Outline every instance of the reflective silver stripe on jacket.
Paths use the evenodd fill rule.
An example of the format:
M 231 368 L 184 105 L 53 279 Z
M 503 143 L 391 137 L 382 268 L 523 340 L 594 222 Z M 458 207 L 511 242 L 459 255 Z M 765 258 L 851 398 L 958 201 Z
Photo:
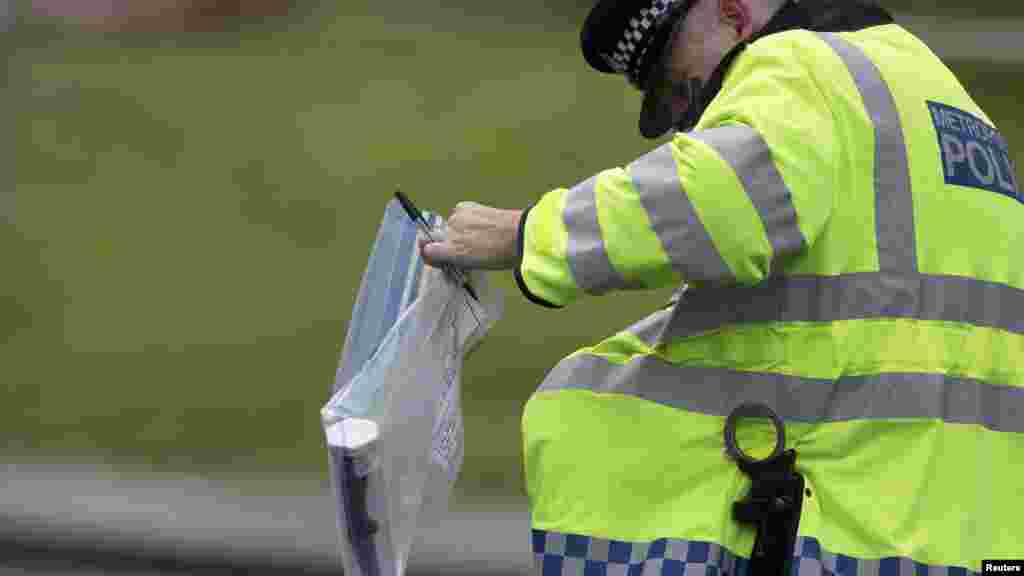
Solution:
M 672 142 L 658 148 L 631 164 L 628 169 L 645 211 L 676 272 L 688 281 L 735 281 L 735 277 L 717 250 L 687 195 L 679 178 L 677 165 L 672 154 Z M 735 125 L 689 133 L 690 137 L 708 145 L 732 168 L 760 218 L 775 256 L 799 252 L 805 245 L 805 240 L 797 225 L 797 216 L 790 193 L 773 161 L 767 144 L 755 130 L 747 126 Z
M 624 364 L 613 364 L 602 356 L 580 353 L 564 359 L 548 375 L 539 390 L 585 389 L 597 392 L 629 395 L 686 411 L 725 417 L 741 402 L 759 402 L 768 405 L 786 420 L 820 423 L 868 419 L 939 419 L 947 423 L 976 424 L 997 431 L 1024 433 L 1024 388 L 989 384 L 980 381 L 941 374 L 887 373 L 862 376 L 843 376 L 836 380 L 807 378 L 775 373 L 745 372 L 720 368 L 673 365 L 656 356 L 639 356 Z
M 652 347 L 656 346 L 659 342 L 663 341 L 663 335 L 674 313 L 672 306 L 653 313 L 629 327 L 625 331 L 633 334 Z
M 875 155 L 874 168 L 876 229 L 880 271 L 917 271 L 917 265 L 913 204 L 909 165 L 903 129 L 894 97 L 877 67 L 859 48 L 834 33 L 821 33 L 817 35 L 836 52 L 846 65 L 853 78 L 874 128 L 875 138 Z
M 598 219 L 595 194 L 597 175 L 568 190 L 563 216 L 564 223 L 568 231 L 567 256 L 569 267 L 577 286 L 587 294 L 600 295 L 611 290 L 627 288 L 629 284 L 614 267 L 609 260 Z
M 672 143 L 668 143 L 659 147 L 632 163 L 627 170 L 639 195 L 641 203 L 675 271 L 685 279 L 733 279 L 732 272 L 719 254 L 687 195 L 678 176 L 678 168 L 671 150 Z
M 691 133 L 691 137 L 705 143 L 717 152 L 733 169 L 760 217 L 773 250 L 773 258 L 801 251 L 807 244 L 797 224 L 797 214 L 791 195 L 772 159 L 768 145 L 756 131 L 746 126 L 734 125 Z
M 670 314 L 662 312 L 646 319 L 642 338 L 649 344 L 692 336 L 728 325 L 780 322 L 827 322 L 886 317 L 962 323 L 998 329 L 1024 336 L 1024 320 L 1019 311 L 1024 310 L 1024 291 L 1010 286 L 964 277 L 923 275 L 911 272 L 902 274 L 881 272 L 849 274 L 836 276 L 795 276 L 771 278 L 754 287 L 716 287 L 712 289 L 688 291 L 681 295 Z

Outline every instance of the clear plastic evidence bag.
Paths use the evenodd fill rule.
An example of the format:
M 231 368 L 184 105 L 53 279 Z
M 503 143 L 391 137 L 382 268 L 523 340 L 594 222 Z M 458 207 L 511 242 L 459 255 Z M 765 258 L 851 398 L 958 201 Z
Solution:
M 444 511 L 463 459 L 463 428 L 460 404 L 460 373 L 465 356 L 502 315 L 502 295 L 499 289 L 488 285 L 486 272 L 464 273 L 480 301 L 475 300 L 449 273 L 423 264 L 416 245 L 417 227 L 395 199 L 386 208 L 352 313 L 331 397 L 321 411 L 336 502 L 342 564 L 346 576 L 402 576 L 418 529 L 437 523 L 436 515 Z M 423 213 L 434 234 L 443 235 L 443 220 L 434 214 Z

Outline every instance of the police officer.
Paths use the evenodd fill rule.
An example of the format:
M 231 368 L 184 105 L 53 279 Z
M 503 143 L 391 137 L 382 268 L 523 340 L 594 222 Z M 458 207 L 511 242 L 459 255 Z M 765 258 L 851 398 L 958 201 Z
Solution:
M 650 138 L 677 129 L 670 141 L 624 167 L 606 170 L 573 187 L 551 190 L 524 212 L 461 202 L 450 217 L 448 238 L 420 246 L 428 263 L 512 270 L 527 299 L 547 307 L 564 307 L 583 295 L 686 284 L 668 305 L 617 335 L 567 357 L 551 371 L 525 407 L 522 422 L 537 571 L 548 574 L 748 574 L 756 530 L 733 520 L 732 508 L 751 484 L 723 452 L 722 431 L 726 417 L 739 403 L 760 402 L 780 416 L 805 487 L 788 570 L 794 574 L 965 574 L 979 571 L 982 559 L 1022 555 L 1024 499 L 1018 489 L 1024 463 L 1024 252 L 1015 245 L 1024 224 L 1024 202 L 1006 141 L 946 66 L 923 43 L 870 3 L 831 0 L 601 0 L 584 23 L 581 45 L 588 64 L 603 72 L 622 74 L 644 94 L 639 131 Z

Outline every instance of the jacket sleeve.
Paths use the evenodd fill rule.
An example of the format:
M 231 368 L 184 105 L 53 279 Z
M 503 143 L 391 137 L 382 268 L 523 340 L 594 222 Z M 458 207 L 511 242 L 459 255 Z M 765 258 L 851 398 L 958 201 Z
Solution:
M 658 288 L 685 282 L 694 283 L 755 285 L 776 271 L 784 259 L 802 253 L 815 242 L 831 214 L 836 186 L 836 125 L 828 103 L 811 68 L 803 62 L 797 32 L 766 38 L 748 47 L 735 61 L 719 93 L 692 132 L 678 134 L 670 141 L 623 168 L 608 169 L 573 187 L 556 189 L 546 194 L 523 215 L 519 235 L 520 260 L 516 273 L 517 282 L 529 300 L 551 307 L 563 307 L 584 294 L 597 295 L 620 289 Z

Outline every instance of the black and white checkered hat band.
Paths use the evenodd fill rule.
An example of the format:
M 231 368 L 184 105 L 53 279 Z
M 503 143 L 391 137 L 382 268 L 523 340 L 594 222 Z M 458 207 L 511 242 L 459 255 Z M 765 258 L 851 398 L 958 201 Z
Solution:
M 640 81 L 640 66 L 654 36 L 656 23 L 677 4 L 683 0 L 654 0 L 649 7 L 641 9 L 638 15 L 630 19 L 626 27 L 624 34 L 611 54 L 605 54 L 604 59 L 616 72 L 625 74 L 632 84 L 639 85 Z

